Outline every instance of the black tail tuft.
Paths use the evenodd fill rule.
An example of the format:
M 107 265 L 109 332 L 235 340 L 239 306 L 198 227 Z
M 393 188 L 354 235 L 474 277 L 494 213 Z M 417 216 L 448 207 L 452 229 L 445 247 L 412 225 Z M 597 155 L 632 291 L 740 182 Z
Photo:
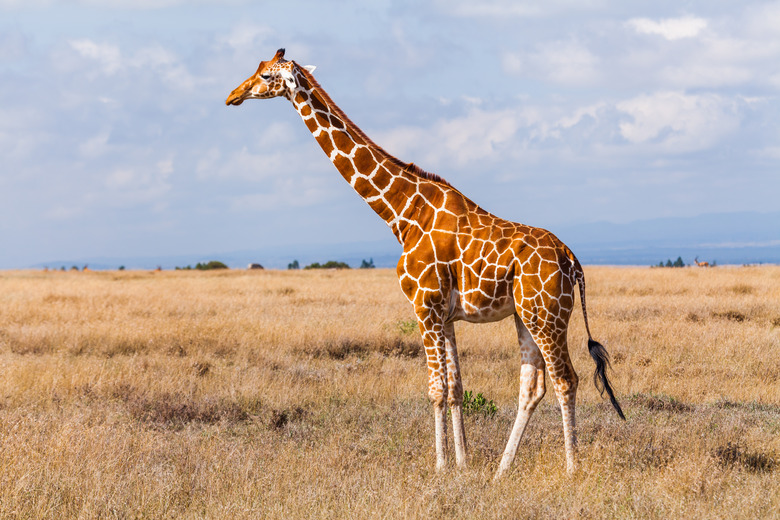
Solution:
M 606 368 L 610 365 L 608 353 L 603 345 L 589 338 L 588 343 L 588 348 L 591 356 L 597 365 L 594 374 L 594 384 L 603 397 L 604 391 L 606 391 L 611 402 L 620 417 L 625 421 L 625 417 L 619 404 L 616 399 L 606 374 Z

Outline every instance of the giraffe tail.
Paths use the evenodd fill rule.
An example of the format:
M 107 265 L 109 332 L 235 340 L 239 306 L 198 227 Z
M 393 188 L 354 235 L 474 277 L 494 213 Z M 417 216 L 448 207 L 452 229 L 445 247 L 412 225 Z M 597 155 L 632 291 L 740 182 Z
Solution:
M 626 420 L 624 414 L 615 396 L 611 385 L 607 376 L 606 369 L 611 366 L 608 353 L 604 346 L 592 338 L 588 324 L 585 295 L 585 282 L 583 269 L 576 258 L 572 253 L 575 269 L 575 277 L 577 281 L 579 289 L 584 321 L 588 338 L 588 350 L 596 365 L 594 376 L 594 384 L 599 391 L 601 396 L 606 392 L 611 403 L 622 420 Z

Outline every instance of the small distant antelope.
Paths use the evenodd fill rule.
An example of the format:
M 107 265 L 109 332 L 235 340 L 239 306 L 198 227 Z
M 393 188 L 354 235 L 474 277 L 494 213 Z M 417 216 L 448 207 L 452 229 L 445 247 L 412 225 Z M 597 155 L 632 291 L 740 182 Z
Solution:
M 699 267 L 710 267 L 710 265 L 709 263 L 705 261 L 701 262 L 698 261 L 698 255 L 694 260 L 695 264 Z

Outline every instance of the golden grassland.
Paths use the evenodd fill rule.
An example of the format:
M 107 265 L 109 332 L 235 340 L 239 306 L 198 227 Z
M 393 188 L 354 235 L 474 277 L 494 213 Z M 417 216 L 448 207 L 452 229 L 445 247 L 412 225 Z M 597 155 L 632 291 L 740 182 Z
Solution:
M 492 398 L 499 410 L 493 415 L 475 414 L 465 417 L 470 453 L 467 469 L 434 472 L 433 411 L 426 399 L 426 372 L 412 313 L 391 270 L 255 272 L 0 272 L 0 518 L 780 518 L 780 267 L 654 269 L 587 267 L 590 328 L 613 356 L 611 378 L 628 419 L 623 423 L 594 389 L 581 312 L 576 312 L 569 332 L 570 352 L 581 380 L 578 403 L 580 470 L 572 477 L 566 476 L 560 413 L 551 389 L 532 419 L 512 471 L 502 481 L 491 482 L 514 418 L 520 366 L 512 320 L 486 325 L 456 324 L 465 388 Z

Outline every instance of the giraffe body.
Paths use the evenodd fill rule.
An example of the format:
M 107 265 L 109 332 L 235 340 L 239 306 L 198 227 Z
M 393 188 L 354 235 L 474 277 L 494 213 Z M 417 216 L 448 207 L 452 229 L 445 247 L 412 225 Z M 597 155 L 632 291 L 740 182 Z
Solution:
M 569 357 L 566 338 L 569 319 L 574 306 L 575 289 L 578 285 L 585 314 L 584 273 L 572 251 L 548 231 L 500 219 L 479 207 L 443 179 L 393 157 L 368 138 L 330 98 L 311 75 L 312 69 L 283 59 L 284 52 L 281 48 L 270 62 L 261 62 L 257 72 L 232 92 L 225 103 L 238 106 L 246 99 L 285 97 L 292 102 L 310 132 L 344 178 L 388 225 L 404 249 L 396 268 L 402 291 L 414 307 L 425 349 L 428 378 L 428 394 L 434 406 L 437 469 L 445 468 L 447 451 L 446 406 L 450 407 L 457 465 L 466 464 L 466 441 L 462 417 L 463 391 L 453 324 L 458 319 L 480 324 L 514 316 L 522 361 L 518 414 L 496 476 L 509 469 L 530 416 L 545 393 L 545 372 L 549 373 L 563 416 L 567 469 L 575 470 L 575 402 L 578 379 Z M 589 338 L 589 350 L 597 364 L 596 381 L 605 390 L 622 418 L 622 413 L 606 377 L 607 354 L 602 346 Z

